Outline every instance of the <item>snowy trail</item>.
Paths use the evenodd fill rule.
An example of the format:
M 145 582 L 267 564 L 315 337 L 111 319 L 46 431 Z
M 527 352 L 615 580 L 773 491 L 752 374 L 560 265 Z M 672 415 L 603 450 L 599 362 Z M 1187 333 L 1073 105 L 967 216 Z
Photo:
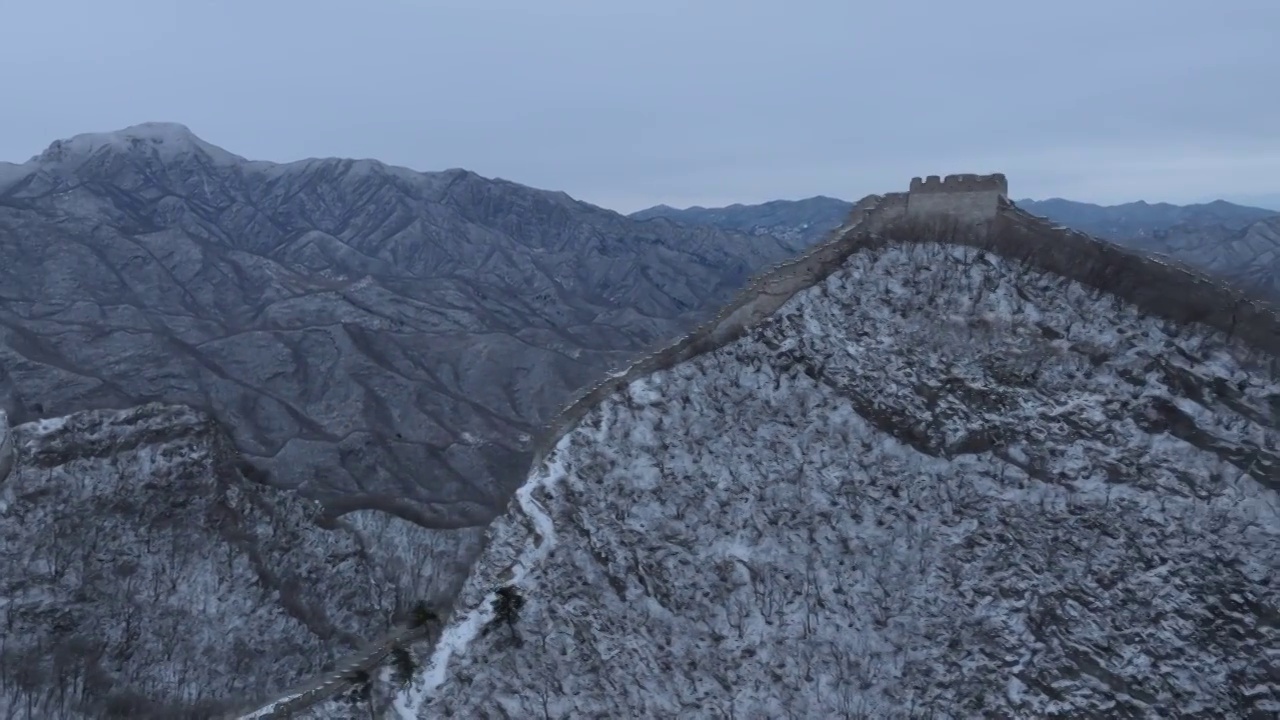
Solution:
M 440 636 L 426 670 L 411 687 L 397 696 L 393 707 L 401 720 L 415 720 L 422 705 L 429 700 L 431 695 L 446 680 L 449 663 L 454 654 L 465 651 L 493 616 L 493 603 L 496 593 L 491 591 L 459 621 L 448 626 Z M 521 511 L 533 523 L 533 532 L 529 542 L 505 574 L 509 577 L 508 585 L 522 586 L 529 571 L 544 559 L 557 542 L 556 531 L 551 517 L 534 495 L 537 489 L 554 487 L 565 475 L 565 469 L 562 461 L 557 458 L 549 461 L 544 469 L 514 493 Z M 558 450 L 566 444 L 567 435 L 558 446 Z

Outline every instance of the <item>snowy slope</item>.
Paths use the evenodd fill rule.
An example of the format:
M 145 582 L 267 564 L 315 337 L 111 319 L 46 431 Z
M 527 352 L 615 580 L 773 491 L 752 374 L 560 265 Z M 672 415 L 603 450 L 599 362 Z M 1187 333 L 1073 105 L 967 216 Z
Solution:
M 795 718 L 1020 717 L 1271 717 L 1280 712 L 1280 559 L 1280 388 L 1271 359 L 1207 329 L 1157 320 L 1102 292 L 969 248 L 924 243 L 866 247 L 737 342 L 643 377 L 591 408 L 532 475 L 518 501 L 490 530 L 490 544 L 464 588 L 449 655 L 398 700 L 401 717 L 676 717 Z M 508 633 L 474 634 L 496 586 L 515 581 L 526 597 L 516 640 Z
M 366 510 L 321 527 L 319 504 L 242 476 L 243 463 L 218 425 L 207 415 L 187 407 L 151 404 L 120 411 L 92 411 L 16 425 L 10 435 L 17 458 L 0 488 L 0 717 L 21 720 L 60 718 L 208 718 L 270 696 L 312 676 L 383 632 L 415 601 L 451 598 L 458 589 L 450 580 L 464 571 L 450 562 L 477 539 L 474 532 L 432 533 L 382 513 Z
M 457 170 L 421 173 L 368 160 L 312 159 L 282 164 L 247 160 L 204 140 L 176 122 L 146 124 L 59 140 L 22 165 L 0 165 L 0 407 L 17 423 L 92 408 L 124 408 L 155 400 L 200 407 L 223 424 L 239 451 L 278 487 L 297 488 L 338 516 L 352 509 L 380 509 L 435 529 L 482 527 L 498 514 L 528 471 L 528 439 L 577 389 L 696 322 L 724 301 L 751 273 L 792 253 L 792 248 L 770 237 L 752 237 L 657 219 L 642 222 L 551 192 Z

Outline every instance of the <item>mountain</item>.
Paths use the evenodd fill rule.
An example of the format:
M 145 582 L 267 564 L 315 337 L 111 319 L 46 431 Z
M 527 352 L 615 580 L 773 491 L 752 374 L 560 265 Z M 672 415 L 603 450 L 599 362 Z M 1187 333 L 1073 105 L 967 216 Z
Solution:
M 1239 228 L 1223 226 L 1207 227 L 1184 224 L 1157 231 L 1150 236 L 1132 240 L 1126 243 L 1134 247 L 1165 254 L 1230 279 L 1238 285 L 1274 302 L 1280 303 L 1280 213 Z
M 0 403 L 16 423 L 88 409 L 125 408 L 148 402 L 179 403 L 207 411 L 227 429 L 237 449 L 272 482 L 322 500 L 330 517 L 361 508 L 381 508 L 430 528 L 481 526 L 499 511 L 528 465 L 528 439 L 575 391 L 666 338 L 678 335 L 724 301 L 752 272 L 789 255 L 793 248 L 768 237 L 750 237 L 658 219 L 639 221 L 553 193 L 460 170 L 420 173 L 367 160 L 307 160 L 283 165 L 246 160 L 200 139 L 181 124 L 153 123 L 58 141 L 23 165 L 0 165 Z
M 822 239 L 845 221 L 852 207 L 852 203 L 829 197 L 817 196 L 801 200 L 777 200 L 755 205 L 736 204 L 719 208 L 706 208 L 698 206 L 681 209 L 661 205 L 632 213 L 630 217 L 641 220 L 663 218 L 687 225 L 707 225 L 755 236 L 770 235 L 778 238 L 799 251 Z
M 952 211 L 983 223 L 960 227 L 911 210 L 904 193 L 867 197 L 854 212 L 863 219 L 841 237 L 759 279 L 706 326 L 602 385 L 561 415 L 506 515 L 497 520 L 426 672 L 399 697 L 400 717 L 999 717 L 1262 718 L 1279 714 L 1280 572 L 1280 317 L 1201 274 L 1050 225 L 985 191 L 944 197 Z
M 0 444 L 12 449 L 0 462 L 11 469 L 0 478 L 0 620 L 6 638 L 0 650 L 0 714 L 14 719 L 79 718 L 214 718 L 252 698 L 271 695 L 314 674 L 390 626 L 419 602 L 448 606 L 466 569 L 451 562 L 461 547 L 478 542 L 479 529 L 434 534 L 377 511 L 357 511 L 321 528 L 319 505 L 254 481 L 252 468 L 244 464 L 215 420 L 190 408 L 156 403 L 120 411 L 87 411 L 0 428 Z
M 1103 206 L 1055 198 L 1044 200 L 1020 200 L 1016 203 L 1025 210 L 1099 237 L 1120 241 L 1129 241 L 1153 236 L 1156 232 L 1177 226 L 1239 230 L 1259 220 L 1280 215 L 1277 211 L 1261 208 L 1243 206 L 1219 200 L 1209 203 L 1180 206 L 1166 203 L 1150 204 L 1142 201 L 1110 206 Z
M 1280 193 L 1264 193 L 1260 194 L 1251 194 L 1227 196 L 1230 201 L 1239 204 L 1271 209 L 1280 214 Z

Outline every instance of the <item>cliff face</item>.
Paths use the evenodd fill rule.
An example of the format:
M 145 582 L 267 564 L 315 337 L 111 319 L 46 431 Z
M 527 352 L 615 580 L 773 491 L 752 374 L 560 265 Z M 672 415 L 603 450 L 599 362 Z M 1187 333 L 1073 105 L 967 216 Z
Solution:
M 1135 287 L 1184 272 L 1158 263 L 1131 265 L 1064 232 L 1018 255 L 1005 242 L 1041 232 L 1014 217 L 990 238 L 963 244 L 866 236 L 870 222 L 786 272 L 761 280 L 714 324 L 601 388 L 568 413 L 506 515 L 497 521 L 429 671 L 401 697 L 402 717 L 628 716 L 805 717 L 1268 717 L 1280 711 L 1280 668 L 1266 650 L 1279 642 L 1280 554 L 1280 386 L 1273 352 L 1252 343 L 1274 319 L 1251 315 L 1249 333 L 1232 332 L 1228 310 L 1253 306 L 1201 277 L 1187 276 L 1195 296 L 1163 313 Z M 509 584 L 525 599 L 517 622 L 481 632 L 494 618 L 495 587 Z
M 17 425 L 11 431 L 17 462 L 0 487 L 0 712 L 10 718 L 200 718 L 272 693 L 317 672 L 364 640 L 385 630 L 395 615 L 420 600 L 446 601 L 456 590 L 458 545 L 475 543 L 474 534 L 432 534 L 385 515 L 357 513 L 326 529 L 317 525 L 319 505 L 245 478 L 229 440 L 208 416 L 186 407 L 154 404 L 121 411 L 93 411 Z

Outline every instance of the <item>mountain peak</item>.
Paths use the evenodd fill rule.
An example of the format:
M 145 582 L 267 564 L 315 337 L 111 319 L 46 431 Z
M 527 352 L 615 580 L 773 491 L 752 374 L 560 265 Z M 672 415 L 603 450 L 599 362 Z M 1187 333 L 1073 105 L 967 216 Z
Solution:
M 80 134 L 66 139 L 56 140 L 43 152 L 31 160 L 37 163 L 57 163 L 94 156 L 104 151 L 115 152 L 149 152 L 166 159 L 198 153 L 221 162 L 237 161 L 241 158 L 201 139 L 184 124 L 173 122 L 145 122 L 114 131 Z

